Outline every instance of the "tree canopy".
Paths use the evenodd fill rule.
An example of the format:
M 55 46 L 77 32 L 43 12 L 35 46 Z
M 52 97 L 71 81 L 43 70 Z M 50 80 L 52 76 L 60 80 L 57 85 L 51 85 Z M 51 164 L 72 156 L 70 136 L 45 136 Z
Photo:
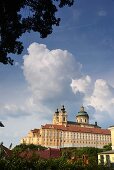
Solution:
M 39 150 L 37 149 L 42 150 L 48 149 L 47 148 L 40 145 L 28 144 L 30 145 L 23 144 L 19 144 L 21 145 L 17 145 L 11 150 L 15 153 L 16 153 L 28 150 L 28 149 L 31 150 Z
M 110 142 L 108 145 L 104 145 L 103 150 L 104 151 L 108 151 L 112 150 L 112 144 Z
M 20 40 L 19 42 L 20 35 L 21 37 L 23 33 L 32 31 L 40 33 L 40 37 L 43 38 L 47 37 L 48 35 L 52 33 L 53 28 L 54 24 L 55 26 L 59 26 L 60 20 L 61 19 L 56 17 L 56 12 L 57 12 L 59 8 L 61 8 L 65 6 L 72 6 L 74 1 L 75 0 L 14 0 L 10 1 L 6 0 L 1 0 L 0 3 L 0 62 L 4 64 L 13 64 L 13 59 L 7 55 L 10 53 L 17 54 L 21 54 L 23 50 L 23 44 Z M 25 15 L 26 11 L 28 11 L 28 15 Z

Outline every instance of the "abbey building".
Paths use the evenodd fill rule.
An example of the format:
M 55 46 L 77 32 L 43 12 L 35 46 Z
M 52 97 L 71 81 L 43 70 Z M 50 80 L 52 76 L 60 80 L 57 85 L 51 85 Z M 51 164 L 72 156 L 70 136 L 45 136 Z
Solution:
M 110 130 L 106 129 L 102 129 L 101 127 L 97 125 L 97 122 L 94 123 L 96 124 L 90 124 L 89 121 L 89 116 L 87 112 L 85 111 L 83 105 L 80 109 L 76 116 L 76 120 L 75 122 L 69 121 L 67 119 L 68 114 L 67 113 L 64 106 L 63 105 L 61 109 L 56 111 L 53 116 L 53 123 L 51 124 L 47 124 L 43 125 L 42 124 L 40 129 L 35 129 L 30 131 L 27 136 L 21 139 L 21 143 L 30 144 L 42 145 L 43 146 L 53 148 L 73 147 L 90 147 L 103 148 L 103 146 L 108 144 L 111 143 L 111 134 Z

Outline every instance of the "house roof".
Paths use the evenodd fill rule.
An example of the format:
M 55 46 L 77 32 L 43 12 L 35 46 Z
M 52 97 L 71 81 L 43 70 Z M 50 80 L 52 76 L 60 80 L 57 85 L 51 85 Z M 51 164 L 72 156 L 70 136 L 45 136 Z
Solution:
M 97 127 L 93 128 L 95 127 L 91 128 L 92 127 L 88 128 L 90 127 L 81 127 L 78 125 L 65 125 L 67 126 L 63 125 L 57 125 L 51 124 L 47 124 L 41 127 L 44 129 L 52 129 L 66 131 L 74 132 L 87 133 L 100 134 L 107 135 L 111 135 L 111 134 L 110 130 L 106 129 L 96 128 Z
M 33 157 L 35 157 L 38 158 L 36 157 L 40 158 L 38 157 L 46 159 L 51 158 L 59 158 L 61 155 L 60 149 L 50 148 L 49 148 L 45 150 L 32 150 L 24 151 L 19 154 L 19 156 L 23 158 L 30 159 Z
M 78 115 L 77 113 L 76 117 L 83 116 L 89 117 L 90 116 L 86 113 L 88 112 L 83 111 L 85 112 L 78 112 Z
M 98 155 L 107 154 L 114 154 L 114 150 L 109 150 L 111 151 L 105 151 L 97 154 L 100 154 Z
M 10 157 L 12 155 L 12 151 L 6 147 L 1 144 L 0 147 L 3 152 L 3 156 L 8 157 Z
M 80 122 L 82 123 L 71 121 L 67 121 L 67 124 L 70 125 L 78 125 L 91 126 L 101 128 L 101 127 L 95 124 L 87 124 Z
M 39 129 L 34 129 L 32 130 L 31 131 L 31 132 L 36 133 L 37 133 L 41 130 Z

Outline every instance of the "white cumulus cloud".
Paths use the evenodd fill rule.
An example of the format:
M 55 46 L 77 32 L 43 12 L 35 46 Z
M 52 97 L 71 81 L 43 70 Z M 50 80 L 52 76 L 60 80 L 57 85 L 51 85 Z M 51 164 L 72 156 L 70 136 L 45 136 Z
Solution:
M 21 102 L 14 101 L 14 103 L 10 101 L 5 103 L 0 103 L 0 119 L 5 125 L 4 131 L 0 135 L 1 140 L 4 133 L 5 135 L 8 130 L 8 136 L 3 137 L 7 144 L 7 139 L 12 139 L 12 135 L 19 143 L 19 138 L 21 138 L 23 133 L 25 136 L 25 128 L 27 133 L 30 129 L 35 128 L 39 128 L 41 124 L 44 124 L 52 121 L 53 113 L 57 107 L 60 107 L 60 104 L 65 104 L 66 110 L 69 106 L 69 111 L 68 113 L 70 117 L 69 119 L 73 118 L 77 111 L 79 111 L 79 107 L 83 104 L 87 109 L 88 113 L 92 119 L 99 122 L 99 124 L 105 121 L 105 123 L 111 121 L 113 117 L 114 107 L 114 88 L 110 85 L 103 79 L 97 79 L 94 83 L 90 75 L 84 75 L 81 70 L 82 66 L 78 61 L 77 63 L 75 56 L 74 56 L 66 50 L 57 49 L 53 50 L 49 50 L 44 44 L 32 43 L 28 49 L 28 53 L 24 57 L 24 61 L 23 70 L 25 78 L 27 82 L 26 90 L 29 87 L 28 95 L 25 98 L 25 94 L 20 90 L 22 94 Z M 14 135 L 16 130 L 19 134 Z M 16 98 L 19 98 L 18 94 Z M 107 121 L 107 117 L 110 119 Z M 16 127 L 11 129 L 10 127 Z M 24 95 L 24 100 L 22 99 Z
M 77 79 L 72 79 L 72 83 L 70 85 L 72 89 L 72 91 L 76 94 L 78 92 L 87 93 L 88 89 L 90 88 L 91 80 L 90 76 L 87 75 L 87 76 Z
M 44 44 L 32 43 L 28 49 L 28 54 L 24 56 L 24 64 L 23 68 L 25 77 L 29 85 L 32 94 L 26 103 L 26 106 L 29 112 L 39 113 L 43 116 L 44 114 L 45 116 L 44 109 L 48 116 L 52 116 L 51 111 L 55 108 L 55 104 L 57 107 L 60 103 L 62 104 L 66 102 L 79 104 L 78 106 L 82 104 L 93 107 L 95 111 L 93 116 L 99 119 L 105 116 L 105 117 L 109 115 L 112 116 L 112 112 L 114 111 L 114 88 L 110 85 L 103 79 L 98 79 L 94 83 L 89 75 L 84 75 L 81 71 L 82 65 L 78 62 L 77 62 L 75 57 L 70 53 L 66 50 L 57 49 L 53 50 L 49 50 Z M 53 104 L 55 102 L 54 108 L 53 108 Z
M 27 112 L 25 107 L 21 105 L 20 107 L 20 105 L 18 106 L 15 104 L 10 104 L 12 103 L 8 104 L 10 103 L 5 104 L 1 103 L 0 106 L 0 118 L 5 119 L 12 118 L 10 117 L 14 118 L 21 117 L 29 116 L 29 113 Z
M 81 77 L 80 76 L 80 74 L 81 64 L 77 62 L 73 55 L 66 50 L 57 49 L 53 50 L 49 50 L 44 44 L 33 43 L 29 46 L 28 50 L 28 54 L 24 56 L 24 65 L 23 70 L 24 68 L 24 74 L 27 81 L 32 92 L 32 97 L 34 101 L 34 102 L 50 100 L 57 100 L 57 98 L 60 100 L 64 98 L 65 101 L 65 98 L 69 97 L 69 94 L 72 95 L 70 84 L 73 78 Z
M 108 84 L 105 80 L 101 79 L 97 79 L 99 80 L 96 80 L 94 88 L 93 93 L 90 98 L 90 105 L 94 107 L 95 109 L 96 107 L 96 110 L 102 111 L 106 111 L 110 113 L 111 115 L 112 113 L 112 109 L 114 112 L 114 88 Z

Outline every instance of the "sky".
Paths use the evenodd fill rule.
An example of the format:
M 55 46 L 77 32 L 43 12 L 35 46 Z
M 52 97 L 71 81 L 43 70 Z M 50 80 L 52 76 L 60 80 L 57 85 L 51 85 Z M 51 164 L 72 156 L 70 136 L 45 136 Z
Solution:
M 4 143 L 4 145 L 8 147 L 12 142 L 13 147 L 19 144 L 22 137 L 26 136 L 31 129 L 38 128 L 42 125 L 48 123 L 52 123 L 52 116 L 58 107 L 59 111 L 64 104 L 68 115 L 68 120 L 76 121 L 75 117 L 83 104 L 90 117 L 90 123 L 97 121 L 98 125 L 103 128 L 107 128 L 112 125 L 114 125 L 114 53 L 114 0 L 77 0 L 71 8 L 67 7 L 60 9 L 56 15 L 61 18 L 60 27 L 53 27 L 53 33 L 44 39 L 41 39 L 39 33 L 35 33 L 33 32 L 24 34 L 20 39 L 24 45 L 24 50 L 22 54 L 18 56 L 16 55 L 10 55 L 15 61 L 14 66 L 0 64 L 0 120 L 5 126 L 4 128 L 0 128 L 0 141 Z

